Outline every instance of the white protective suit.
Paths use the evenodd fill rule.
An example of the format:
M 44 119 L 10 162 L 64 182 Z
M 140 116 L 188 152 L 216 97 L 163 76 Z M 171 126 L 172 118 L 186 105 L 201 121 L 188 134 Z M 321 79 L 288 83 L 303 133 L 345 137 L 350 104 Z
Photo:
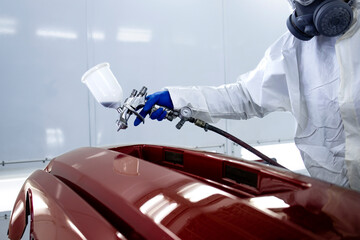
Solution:
M 319 36 L 307 41 L 298 40 L 288 31 L 265 52 L 265 56 L 254 70 L 240 76 L 236 83 L 223 85 L 218 87 L 167 87 L 175 109 L 185 106 L 189 106 L 193 108 L 196 117 L 209 122 L 213 122 L 221 118 L 234 119 L 247 119 L 255 116 L 262 117 L 273 111 L 290 111 L 298 122 L 295 140 L 306 167 L 312 177 L 320 179 L 360 191 L 360 29 L 359 12 L 360 0 L 356 0 L 353 7 L 354 11 L 354 20 L 349 30 L 343 36 L 332 38 Z

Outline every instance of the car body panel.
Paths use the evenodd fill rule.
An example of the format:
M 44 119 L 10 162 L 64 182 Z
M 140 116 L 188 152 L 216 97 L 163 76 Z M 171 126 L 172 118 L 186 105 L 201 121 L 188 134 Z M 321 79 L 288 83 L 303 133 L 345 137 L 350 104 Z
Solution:
M 124 239 L 121 233 L 110 224 L 97 212 L 67 186 L 52 175 L 38 169 L 32 174 L 24 184 L 19 194 L 10 220 L 9 239 L 20 239 L 26 224 L 25 216 L 26 212 L 25 206 L 27 205 L 31 218 L 30 235 L 35 239 Z M 28 205 L 27 202 L 26 198 L 28 198 Z
M 58 216 L 51 221 L 69 228 L 66 218 L 75 219 L 72 215 L 79 205 L 86 205 L 103 226 L 103 235 L 106 231 L 112 237 L 119 235 L 128 239 L 339 239 L 360 237 L 360 193 L 284 170 L 219 154 L 172 147 L 151 145 L 132 145 L 103 148 L 82 148 L 62 155 L 52 160 L 44 171 L 35 172 L 24 185 L 15 204 L 14 212 L 20 209 L 15 206 L 26 205 L 25 194 L 41 196 L 44 202 L 52 201 L 54 205 L 47 208 L 52 210 L 48 217 Z M 51 230 L 38 222 L 38 207 L 33 206 L 34 224 L 33 232 L 37 239 L 46 239 L 46 232 Z M 25 225 L 21 220 L 25 215 L 21 210 L 19 215 L 10 222 L 10 239 L 18 239 L 13 233 Z M 91 236 L 82 225 L 84 220 L 78 220 L 73 225 L 85 236 Z M 53 182 L 69 190 L 68 194 L 56 192 Z M 88 229 L 95 229 L 96 224 L 88 222 Z M 33 205 L 33 197 L 28 201 Z

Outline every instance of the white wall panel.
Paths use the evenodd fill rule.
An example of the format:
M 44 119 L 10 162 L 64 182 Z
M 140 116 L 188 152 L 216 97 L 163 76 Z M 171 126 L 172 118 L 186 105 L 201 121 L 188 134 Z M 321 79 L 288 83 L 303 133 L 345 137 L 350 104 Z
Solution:
M 35 0 L 31 1 L 0 1 L 0 94 L 1 98 L 0 103 L 1 112 L 0 125 L 0 160 L 4 161 L 24 159 L 42 158 L 53 156 L 83 145 L 88 145 L 88 121 L 87 92 L 79 81 L 81 75 L 86 68 L 86 21 L 85 0 L 79 1 L 48 1 Z

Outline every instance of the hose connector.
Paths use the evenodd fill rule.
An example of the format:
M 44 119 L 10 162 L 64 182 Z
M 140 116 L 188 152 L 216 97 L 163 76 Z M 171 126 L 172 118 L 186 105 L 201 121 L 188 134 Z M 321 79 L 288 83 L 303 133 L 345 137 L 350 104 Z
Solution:
M 203 128 L 206 132 L 208 129 L 208 123 L 207 123 L 204 121 L 199 119 L 195 119 L 194 124 L 197 126 Z

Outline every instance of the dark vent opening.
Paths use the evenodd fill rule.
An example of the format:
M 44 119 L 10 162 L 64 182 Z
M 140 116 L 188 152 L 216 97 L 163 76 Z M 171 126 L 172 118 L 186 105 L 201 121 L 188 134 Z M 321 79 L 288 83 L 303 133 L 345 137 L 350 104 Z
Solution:
M 177 165 L 179 165 L 183 166 L 184 162 L 183 157 L 183 153 L 168 151 L 164 151 L 164 161 L 170 163 Z
M 257 188 L 258 184 L 258 175 L 255 173 L 241 169 L 231 166 L 227 165 L 226 164 L 225 169 L 224 177 L 232 180 L 240 184 L 244 184 L 252 187 Z

